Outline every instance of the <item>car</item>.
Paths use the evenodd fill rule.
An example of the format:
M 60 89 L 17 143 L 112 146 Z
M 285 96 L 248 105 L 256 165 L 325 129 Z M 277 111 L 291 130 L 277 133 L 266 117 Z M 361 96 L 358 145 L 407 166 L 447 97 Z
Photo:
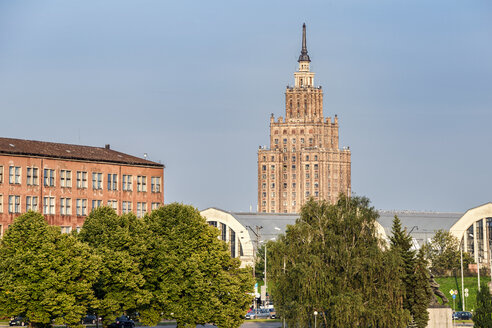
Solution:
M 276 319 L 276 310 L 274 308 L 270 308 L 268 309 L 270 314 L 270 319 Z
M 271 315 L 269 309 L 256 309 L 256 311 L 253 309 L 252 309 L 245 315 L 245 319 L 266 319 L 271 318 Z
M 81 321 L 82 324 L 95 324 L 97 320 L 97 316 L 95 315 L 91 315 L 89 314 L 85 316 Z
M 9 326 L 25 326 L 29 325 L 29 320 L 26 318 L 20 316 L 16 316 L 16 317 L 11 318 L 11 320 L 9 320 Z
M 453 319 L 456 320 L 471 320 L 472 318 L 472 313 L 467 311 L 458 311 L 453 313 Z
M 116 318 L 115 322 L 114 322 L 109 325 L 108 324 L 108 328 L 133 328 L 136 326 L 135 325 L 134 321 L 129 318 L 128 316 L 124 315 L 117 318 Z

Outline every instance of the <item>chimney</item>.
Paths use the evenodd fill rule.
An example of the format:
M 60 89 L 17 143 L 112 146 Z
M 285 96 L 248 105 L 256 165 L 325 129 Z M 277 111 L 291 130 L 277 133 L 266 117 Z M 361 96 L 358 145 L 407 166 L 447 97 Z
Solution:
M 106 144 L 105 146 L 106 147 L 104 148 L 109 150 L 110 148 L 110 144 Z

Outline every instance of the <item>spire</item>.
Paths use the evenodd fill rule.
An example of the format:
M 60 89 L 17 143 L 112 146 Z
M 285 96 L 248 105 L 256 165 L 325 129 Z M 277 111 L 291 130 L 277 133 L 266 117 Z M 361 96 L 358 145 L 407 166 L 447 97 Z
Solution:
M 305 61 L 309 62 L 311 61 L 308 54 L 306 42 L 306 25 L 307 24 L 303 23 L 303 28 L 302 43 L 302 47 L 301 54 L 299 57 L 298 62 Z

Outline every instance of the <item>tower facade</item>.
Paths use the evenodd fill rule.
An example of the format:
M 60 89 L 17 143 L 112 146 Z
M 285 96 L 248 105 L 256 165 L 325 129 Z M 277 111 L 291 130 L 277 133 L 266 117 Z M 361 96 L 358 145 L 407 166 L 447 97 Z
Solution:
M 321 86 L 314 86 L 314 72 L 310 71 L 310 58 L 308 54 L 306 42 L 306 27 L 304 23 L 302 38 L 302 49 L 298 61 L 299 65 L 298 70 L 294 74 L 295 82 L 293 87 L 288 86 L 285 95 L 285 118 L 281 116 L 276 120 L 272 113 L 270 120 L 270 148 L 260 147 L 258 154 L 258 211 L 268 213 L 296 213 L 312 197 L 316 200 L 326 200 L 331 203 L 335 203 L 341 193 L 351 195 L 351 154 L 349 148 L 339 149 L 338 119 L 337 115 L 325 119 L 323 115 L 323 94 Z

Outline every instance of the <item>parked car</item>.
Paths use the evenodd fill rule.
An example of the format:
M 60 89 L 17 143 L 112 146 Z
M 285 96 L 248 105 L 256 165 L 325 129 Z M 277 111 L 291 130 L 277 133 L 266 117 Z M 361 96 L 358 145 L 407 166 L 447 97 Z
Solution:
M 256 309 L 256 311 L 253 309 L 252 309 L 245 315 L 245 319 L 267 319 L 271 317 L 269 309 Z
M 472 318 L 472 313 L 467 311 L 458 311 L 453 313 L 453 319 L 458 320 L 471 320 Z
M 97 316 L 95 315 L 87 315 L 81 320 L 82 324 L 95 324 L 97 320 Z
M 276 319 L 276 310 L 273 308 L 269 308 L 270 319 Z
M 9 320 L 9 326 L 27 326 L 29 323 L 28 319 L 23 317 L 17 316 L 18 317 L 14 317 Z
M 115 322 L 114 322 L 109 325 L 108 324 L 108 328 L 133 328 L 136 326 L 135 325 L 134 321 L 129 318 L 128 316 L 124 315 L 117 318 L 116 318 Z

